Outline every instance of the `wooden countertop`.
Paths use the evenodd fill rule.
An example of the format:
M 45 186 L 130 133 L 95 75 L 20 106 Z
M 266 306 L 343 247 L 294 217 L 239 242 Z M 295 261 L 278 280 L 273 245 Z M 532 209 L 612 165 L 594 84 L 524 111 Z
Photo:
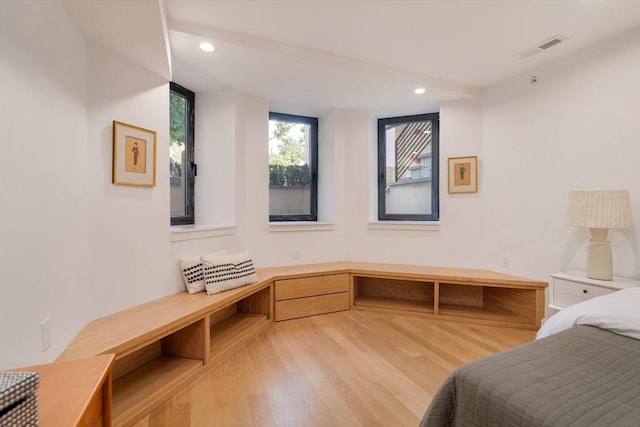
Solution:
M 18 371 L 36 372 L 40 375 L 39 386 L 37 390 L 39 422 L 39 427 L 52 427 L 86 425 L 81 422 L 87 422 L 87 413 L 91 416 L 101 416 L 104 410 L 104 419 L 110 419 L 110 396 L 105 396 L 107 401 L 103 400 L 102 392 L 105 385 L 110 391 L 110 381 L 108 381 L 115 356 L 111 354 L 88 358 L 20 368 L 13 370 Z M 97 408 L 92 408 L 95 398 L 99 399 L 101 409 L 99 413 L 91 413 Z M 108 403 L 107 408 L 102 406 Z

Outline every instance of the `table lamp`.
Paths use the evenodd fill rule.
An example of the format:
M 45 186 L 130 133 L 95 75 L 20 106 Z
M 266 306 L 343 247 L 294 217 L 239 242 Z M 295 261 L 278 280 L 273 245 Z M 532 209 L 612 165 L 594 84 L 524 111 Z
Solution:
M 610 245 L 607 239 L 608 229 L 613 228 L 627 228 L 632 226 L 629 194 L 628 190 L 601 190 L 597 189 L 584 191 L 570 191 L 566 221 L 568 225 L 590 228 L 591 234 L 587 257 L 587 277 L 599 280 L 612 280 L 613 276 L 612 259 L 612 253 Z

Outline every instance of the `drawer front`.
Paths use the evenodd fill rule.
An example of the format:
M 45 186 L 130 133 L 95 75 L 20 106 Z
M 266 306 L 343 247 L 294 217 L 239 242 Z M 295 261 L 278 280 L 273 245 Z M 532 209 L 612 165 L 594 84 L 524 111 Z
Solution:
M 592 285 L 568 281 L 560 279 L 555 279 L 554 284 L 554 293 L 560 293 L 570 295 L 584 299 L 589 299 L 594 297 L 609 294 L 615 291 L 612 289 L 604 288 Z
M 349 309 L 349 292 L 340 293 L 310 297 L 277 301 L 275 304 L 275 320 L 278 321 L 291 319 L 346 310 Z
M 588 298 L 580 297 L 572 295 L 560 293 L 561 292 L 555 292 L 554 295 L 553 305 L 563 308 L 588 300 Z
M 275 281 L 275 301 L 322 295 L 343 292 L 348 292 L 349 288 L 349 273 L 332 275 L 281 280 Z
M 559 307 L 565 307 L 579 303 L 595 297 L 608 294 L 613 292 L 616 290 L 606 288 L 559 279 L 554 279 L 553 304 Z

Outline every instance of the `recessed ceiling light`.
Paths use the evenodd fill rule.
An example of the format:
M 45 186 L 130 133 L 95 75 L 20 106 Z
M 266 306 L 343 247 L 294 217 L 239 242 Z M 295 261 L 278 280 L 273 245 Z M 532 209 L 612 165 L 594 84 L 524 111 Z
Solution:
M 420 87 L 421 88 L 417 88 L 414 90 L 414 94 L 424 94 L 426 92 L 425 89 Z
M 201 42 L 199 46 L 201 50 L 205 51 L 206 52 L 211 52 L 215 50 L 214 46 L 211 43 L 207 42 Z

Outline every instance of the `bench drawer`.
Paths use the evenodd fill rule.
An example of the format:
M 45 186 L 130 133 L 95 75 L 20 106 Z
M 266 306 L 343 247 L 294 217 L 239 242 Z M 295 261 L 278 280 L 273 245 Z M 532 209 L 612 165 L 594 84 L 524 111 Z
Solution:
M 296 279 L 277 280 L 275 283 L 275 300 L 277 301 L 337 293 L 349 291 L 349 274 L 338 274 L 323 276 L 295 278 Z
M 349 292 L 341 292 L 332 294 L 317 296 L 276 301 L 275 306 L 275 320 L 278 321 L 291 319 L 340 311 L 349 309 Z

